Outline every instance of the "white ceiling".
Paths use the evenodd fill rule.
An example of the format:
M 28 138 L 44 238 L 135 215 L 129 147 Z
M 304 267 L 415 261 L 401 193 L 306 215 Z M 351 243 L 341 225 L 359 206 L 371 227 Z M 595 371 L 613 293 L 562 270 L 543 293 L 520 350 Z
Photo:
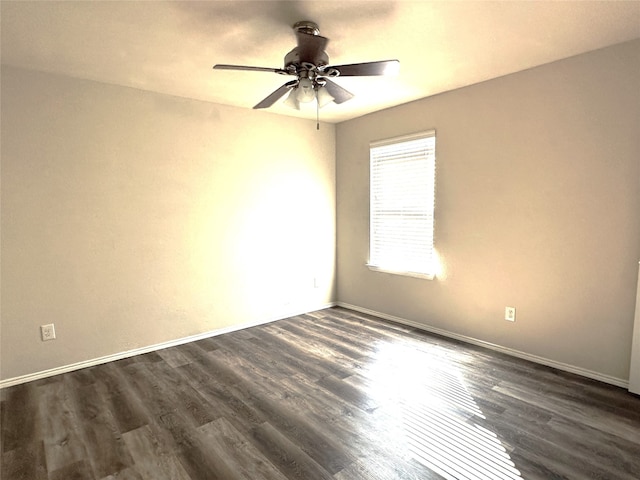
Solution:
M 331 39 L 326 49 L 332 65 L 399 58 L 400 74 L 393 77 L 347 77 L 334 80 L 357 96 L 342 105 L 330 104 L 321 110 L 322 121 L 339 122 L 371 112 L 640 37 L 640 1 L 574 1 L 570 2 L 472 1 L 213 1 L 151 2 L 147 1 L 13 2 L 1 0 L 1 63 L 185 97 L 250 108 L 290 78 L 272 73 L 212 70 L 215 62 L 281 68 L 284 55 L 296 45 L 292 25 L 299 20 L 311 20 L 320 25 L 320 34 Z M 310 105 L 298 112 L 278 103 L 269 110 L 279 114 L 315 118 L 315 107 Z

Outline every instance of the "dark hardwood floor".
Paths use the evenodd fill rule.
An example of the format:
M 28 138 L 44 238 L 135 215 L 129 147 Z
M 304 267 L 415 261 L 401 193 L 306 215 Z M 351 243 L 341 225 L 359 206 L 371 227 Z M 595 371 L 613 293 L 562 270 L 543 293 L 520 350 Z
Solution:
M 329 479 L 343 480 L 404 479 L 640 479 L 640 399 L 625 390 L 340 308 L 333 308 L 21 385 L 2 390 L 2 479 L 98 480 Z

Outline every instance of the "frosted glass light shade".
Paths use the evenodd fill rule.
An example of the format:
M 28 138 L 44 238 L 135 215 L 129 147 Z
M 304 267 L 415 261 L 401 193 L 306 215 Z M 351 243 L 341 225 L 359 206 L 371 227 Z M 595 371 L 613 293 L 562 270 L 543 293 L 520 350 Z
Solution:
M 326 88 L 326 87 L 322 86 L 317 92 L 317 99 L 319 107 L 323 107 L 335 100 L 335 98 L 330 94 Z
M 297 100 L 302 103 L 307 103 L 312 102 L 315 98 L 315 91 L 313 87 L 313 83 L 310 79 L 306 78 L 302 78 L 296 88 L 297 94 Z
M 286 99 L 285 98 L 284 104 L 289 107 L 298 110 L 300 110 L 300 103 L 297 98 L 297 90 L 296 88 L 292 88 L 289 94 Z

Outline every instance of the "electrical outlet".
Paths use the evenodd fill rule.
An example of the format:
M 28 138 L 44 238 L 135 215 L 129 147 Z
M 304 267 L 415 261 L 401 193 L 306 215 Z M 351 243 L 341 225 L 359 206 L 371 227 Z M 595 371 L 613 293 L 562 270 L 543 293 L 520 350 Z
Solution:
M 515 320 L 516 315 L 516 311 L 515 307 L 505 307 L 505 320 L 514 322 Z
M 41 328 L 41 333 L 42 341 L 45 341 L 54 340 L 56 337 L 54 324 L 50 324 L 46 325 L 43 325 L 39 328 Z

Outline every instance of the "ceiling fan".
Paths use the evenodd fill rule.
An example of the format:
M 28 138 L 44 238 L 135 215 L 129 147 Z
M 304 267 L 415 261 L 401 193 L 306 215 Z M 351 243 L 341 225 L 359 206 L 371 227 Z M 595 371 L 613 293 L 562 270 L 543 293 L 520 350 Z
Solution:
M 330 66 L 328 56 L 325 50 L 329 39 L 319 35 L 319 26 L 312 21 L 300 21 L 293 26 L 297 41 L 297 46 L 284 57 L 284 68 L 274 68 L 221 64 L 214 65 L 213 69 L 272 72 L 297 77 L 283 85 L 252 108 L 259 109 L 270 107 L 289 91 L 289 95 L 284 104 L 296 109 L 300 109 L 300 103 L 308 103 L 317 100 L 317 108 L 324 106 L 332 101 L 340 104 L 352 98 L 353 94 L 329 79 L 341 76 L 372 76 L 396 73 L 399 67 L 399 60 L 391 60 Z

